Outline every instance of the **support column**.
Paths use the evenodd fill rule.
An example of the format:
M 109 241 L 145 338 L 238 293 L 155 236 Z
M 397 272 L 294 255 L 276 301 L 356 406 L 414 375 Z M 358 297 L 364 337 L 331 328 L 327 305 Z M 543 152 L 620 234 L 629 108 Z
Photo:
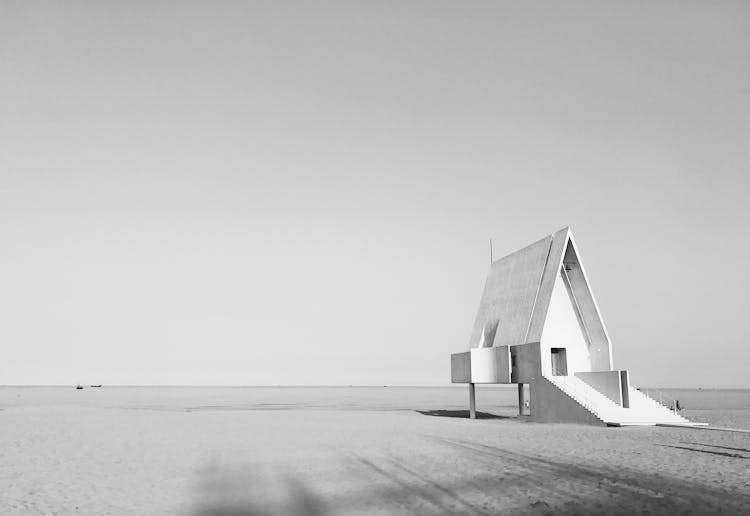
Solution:
M 475 383 L 469 383 L 469 416 L 472 420 L 476 418 L 476 413 L 475 392 Z
M 520 416 L 524 415 L 525 401 L 525 397 L 524 384 L 520 383 L 518 385 L 518 404 L 519 414 Z
M 630 387 L 629 380 L 629 372 L 626 370 L 620 370 L 621 387 L 621 391 L 622 407 L 629 408 L 629 391 Z

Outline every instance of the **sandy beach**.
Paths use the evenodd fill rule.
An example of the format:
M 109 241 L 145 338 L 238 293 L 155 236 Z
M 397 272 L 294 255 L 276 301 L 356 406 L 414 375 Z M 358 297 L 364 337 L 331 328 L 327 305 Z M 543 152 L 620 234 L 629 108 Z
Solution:
M 456 388 L 110 388 L 76 390 L 71 387 L 0 389 L 0 514 L 120 514 L 233 515 L 294 514 L 307 515 L 406 514 L 742 514 L 750 503 L 750 433 L 652 427 L 615 428 L 529 423 L 515 417 L 510 389 L 486 389 L 479 392 L 480 420 L 465 420 L 465 390 Z

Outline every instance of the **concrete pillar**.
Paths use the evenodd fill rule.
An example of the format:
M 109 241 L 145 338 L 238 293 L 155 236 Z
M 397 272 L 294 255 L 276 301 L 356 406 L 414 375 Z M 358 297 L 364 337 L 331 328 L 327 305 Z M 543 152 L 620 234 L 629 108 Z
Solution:
M 519 415 L 524 415 L 525 401 L 525 397 L 524 384 L 520 383 L 518 385 L 518 399 Z
M 629 408 L 629 391 L 630 387 L 629 378 L 629 372 L 626 370 L 620 370 L 621 383 L 622 403 L 622 407 Z
M 472 420 L 476 418 L 476 413 L 475 392 L 475 383 L 469 383 L 469 416 Z

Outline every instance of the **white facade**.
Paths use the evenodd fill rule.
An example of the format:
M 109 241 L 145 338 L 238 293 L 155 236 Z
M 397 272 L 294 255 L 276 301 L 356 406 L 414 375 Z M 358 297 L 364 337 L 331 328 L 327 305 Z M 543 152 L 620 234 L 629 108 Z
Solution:
M 564 268 L 562 268 L 556 277 L 543 330 L 541 343 L 545 349 L 562 348 L 566 349 L 567 374 L 592 371 L 591 355 L 587 337 L 581 323 L 581 319 L 575 302 L 575 298 L 563 279 Z

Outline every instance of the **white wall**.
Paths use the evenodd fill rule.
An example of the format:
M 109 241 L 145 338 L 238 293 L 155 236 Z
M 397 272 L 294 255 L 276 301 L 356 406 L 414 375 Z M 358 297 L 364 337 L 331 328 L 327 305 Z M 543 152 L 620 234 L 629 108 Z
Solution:
M 591 371 L 591 362 L 589 348 L 580 325 L 571 297 L 561 275 L 558 270 L 542 335 L 543 355 L 541 360 L 549 362 L 550 358 L 549 348 L 554 347 L 566 348 L 567 360 L 567 371 L 569 376 L 576 372 L 582 372 Z

